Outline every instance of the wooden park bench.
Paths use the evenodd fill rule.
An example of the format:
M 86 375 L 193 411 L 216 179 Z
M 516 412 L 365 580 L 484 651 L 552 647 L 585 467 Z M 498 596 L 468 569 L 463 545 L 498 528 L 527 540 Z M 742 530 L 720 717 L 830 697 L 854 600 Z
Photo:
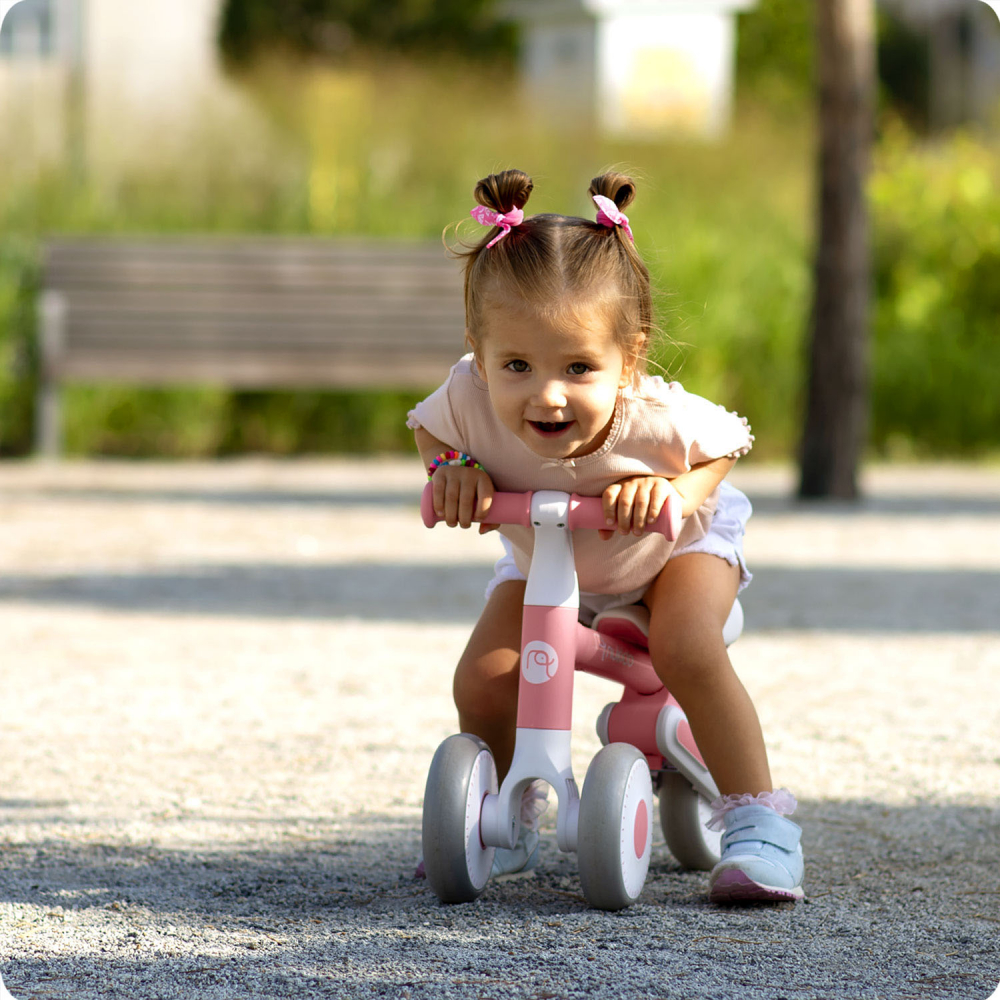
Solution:
M 262 237 L 198 238 L 85 238 L 53 240 L 47 245 L 43 265 L 39 323 L 41 374 L 37 403 L 36 446 L 42 454 L 57 455 L 61 446 L 60 388 L 67 383 L 123 383 L 149 385 L 212 384 L 235 388 L 434 388 L 463 351 L 464 312 L 460 268 L 439 243 L 340 239 Z

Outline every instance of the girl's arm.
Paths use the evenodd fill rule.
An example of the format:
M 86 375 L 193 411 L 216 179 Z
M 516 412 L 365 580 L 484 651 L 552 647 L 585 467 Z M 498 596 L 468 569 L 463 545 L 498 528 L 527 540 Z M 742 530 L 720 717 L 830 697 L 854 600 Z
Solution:
M 483 518 L 490 508 L 494 491 L 491 479 L 483 470 L 459 466 L 442 465 L 437 468 L 432 478 L 434 511 L 439 517 L 443 517 L 449 526 L 461 525 L 464 529 L 470 527 L 475 517 Z M 455 449 L 420 427 L 415 430 L 415 442 L 426 469 L 438 455 Z M 479 528 L 481 534 L 493 527 L 482 523 Z
M 695 466 L 687 472 L 671 480 L 670 485 L 684 499 L 683 516 L 687 517 L 701 507 L 708 498 L 726 477 L 738 461 L 734 458 L 724 457 Z
M 617 530 L 626 535 L 630 530 L 641 535 L 645 524 L 658 516 L 671 490 L 677 493 L 683 501 L 683 517 L 687 517 L 699 509 L 735 465 L 736 459 L 725 457 L 700 464 L 671 480 L 654 476 L 635 477 L 609 486 L 602 496 L 605 516 L 610 526 L 617 524 Z M 614 528 L 600 532 L 603 538 L 611 538 Z

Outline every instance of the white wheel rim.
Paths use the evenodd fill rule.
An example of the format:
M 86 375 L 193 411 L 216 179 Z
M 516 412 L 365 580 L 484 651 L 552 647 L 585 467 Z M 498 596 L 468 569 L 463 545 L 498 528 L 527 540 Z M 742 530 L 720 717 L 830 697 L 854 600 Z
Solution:
M 651 852 L 652 838 L 652 787 L 648 765 L 645 760 L 637 760 L 630 770 L 626 784 L 621 813 L 620 848 L 620 862 L 624 888 L 628 896 L 633 899 L 639 897 L 647 875 Z
M 492 756 L 489 752 L 484 750 L 479 753 L 474 763 L 469 781 L 465 815 L 465 854 L 467 870 L 473 885 L 478 889 L 485 885 L 491 872 L 494 848 L 484 847 L 480 835 L 480 824 L 482 803 L 485 796 L 496 789 L 497 776 Z

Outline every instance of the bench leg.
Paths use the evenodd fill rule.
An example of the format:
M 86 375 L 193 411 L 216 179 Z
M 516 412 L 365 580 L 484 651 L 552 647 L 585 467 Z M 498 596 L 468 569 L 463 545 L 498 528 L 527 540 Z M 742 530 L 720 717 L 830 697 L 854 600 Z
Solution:
M 47 290 L 40 297 L 38 309 L 38 323 L 40 366 L 38 391 L 36 395 L 35 418 L 35 446 L 37 454 L 47 458 L 58 458 L 62 449 L 62 430 L 60 388 L 58 381 L 58 372 L 65 342 L 65 325 L 66 305 L 64 297 L 58 292 Z
M 59 457 L 62 450 L 61 427 L 61 403 L 59 386 L 53 382 L 43 381 L 36 394 L 35 413 L 35 450 L 40 457 L 53 459 Z

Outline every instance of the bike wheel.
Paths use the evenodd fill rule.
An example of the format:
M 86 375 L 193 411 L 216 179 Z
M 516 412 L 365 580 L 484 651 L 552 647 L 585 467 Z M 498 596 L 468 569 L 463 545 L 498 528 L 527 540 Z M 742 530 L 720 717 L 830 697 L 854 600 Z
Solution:
M 581 884 L 585 898 L 591 906 L 606 910 L 620 910 L 632 904 L 639 897 L 648 871 L 652 841 L 652 785 L 646 758 L 638 749 L 627 743 L 612 743 L 600 750 L 589 765 L 580 801 L 578 832 L 578 859 Z
M 709 801 L 693 788 L 689 781 L 679 772 L 663 772 L 660 788 L 660 821 L 667 847 L 676 860 L 684 867 L 691 870 L 710 871 L 720 859 L 721 849 L 721 833 L 708 829 L 707 824 L 712 815 Z
M 494 761 L 487 745 L 477 737 L 459 733 L 448 738 L 438 747 L 430 767 L 425 790 L 422 827 L 422 847 L 426 877 L 432 889 L 443 903 L 471 902 L 483 892 L 490 875 L 495 849 L 484 845 L 480 837 L 480 817 L 483 800 L 487 794 L 498 792 L 498 780 Z

